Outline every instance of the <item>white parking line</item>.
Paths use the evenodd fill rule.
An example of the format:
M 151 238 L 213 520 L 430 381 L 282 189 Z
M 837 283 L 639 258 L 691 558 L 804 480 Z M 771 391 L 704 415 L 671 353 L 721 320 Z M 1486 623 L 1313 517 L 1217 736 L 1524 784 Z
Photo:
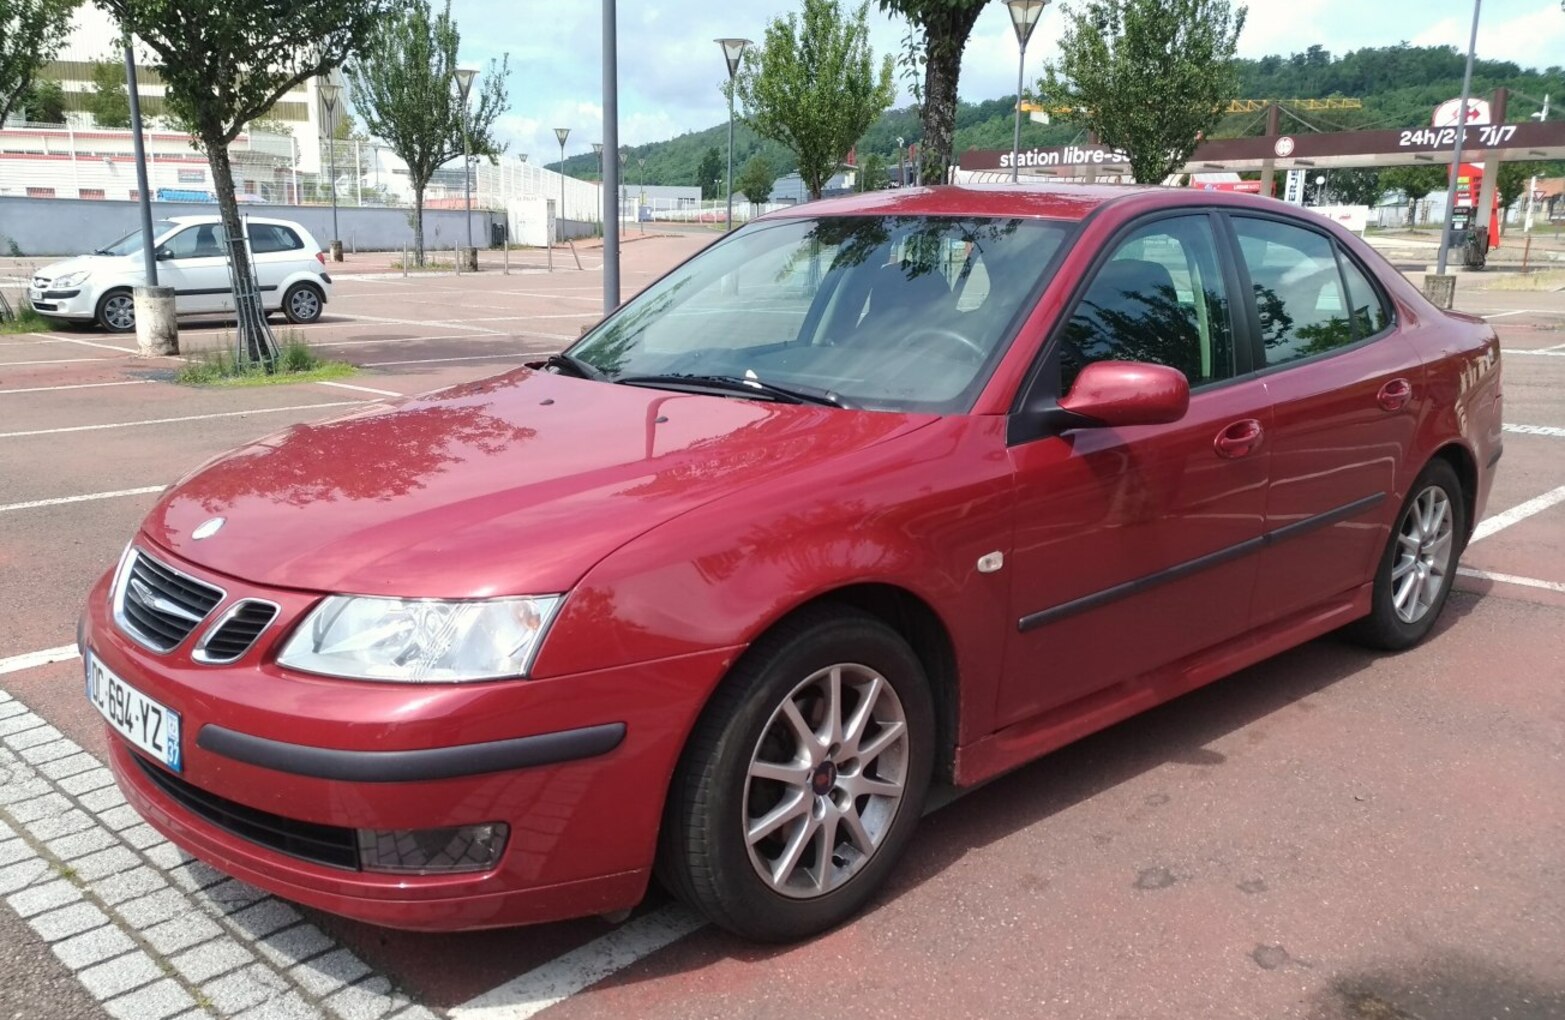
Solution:
M 1561 486 L 1501 513 L 1487 518 L 1478 525 L 1469 541 L 1469 545 L 1491 536 L 1495 533 L 1565 501 L 1565 486 Z
M 704 926 L 704 920 L 683 906 L 669 905 L 639 917 L 601 937 L 451 1009 L 452 1020 L 526 1020 Z
M 485 334 L 499 332 L 486 327 L 465 325 L 461 322 L 429 321 L 355 314 L 338 313 L 334 318 L 357 322 L 382 323 L 468 331 Z
M 1517 355 L 1530 356 L 1546 356 L 1565 357 L 1565 350 L 1547 349 L 1502 349 L 1502 354 L 1509 356 Z
M 168 486 L 156 485 L 129 489 L 108 491 L 79 495 L 13 503 L 0 505 L 0 513 L 98 500 L 159 492 Z
M 10 389 L 0 389 L 0 395 L 58 391 L 149 384 L 155 380 L 133 380 L 129 381 L 63 385 Z
M 38 360 L 7 362 L 0 362 L 0 370 L 13 367 L 93 362 L 106 363 L 116 360 L 112 358 L 70 358 L 66 359 Z
M 1560 438 L 1565 436 L 1565 428 L 1550 426 L 1542 426 L 1511 424 L 1505 424 L 1502 429 L 1508 433 L 1532 435 L 1539 435 Z
M 43 334 L 30 334 L 38 337 L 55 339 L 61 342 L 70 343 L 134 354 L 139 352 L 138 348 L 115 345 L 75 338 L 61 337 L 53 337 Z
M 1502 573 L 1492 572 L 1473 568 L 1461 567 L 1457 572 L 1460 576 L 1482 580 L 1486 580 L 1556 592 L 1565 593 L 1565 583 L 1537 579 Z
M 391 397 L 401 397 L 406 395 L 398 392 L 331 381 L 317 381 L 318 385 Z
M 244 416 L 254 414 L 276 413 L 320 408 L 324 409 L 361 404 L 366 401 L 337 401 L 331 402 L 213 413 L 147 420 L 8 432 L 0 433 L 0 439 L 125 428 Z
M 498 352 L 494 354 L 439 358 L 419 359 L 366 363 L 362 367 L 381 367 L 422 364 L 457 362 L 519 358 L 532 358 L 539 357 L 542 352 L 518 352 L 510 353 Z
M 79 653 L 75 645 L 71 644 L 54 648 L 22 654 L 0 659 L 0 674 L 10 673 L 56 662 L 65 661 L 78 657 Z

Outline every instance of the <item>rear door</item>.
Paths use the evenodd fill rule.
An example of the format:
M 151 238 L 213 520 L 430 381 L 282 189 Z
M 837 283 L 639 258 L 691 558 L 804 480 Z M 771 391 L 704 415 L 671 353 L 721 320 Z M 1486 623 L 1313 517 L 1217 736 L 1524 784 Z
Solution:
M 1001 727 L 1057 709 L 1065 720 L 1090 711 L 1095 698 L 1119 700 L 1161 668 L 1241 635 L 1249 625 L 1258 547 L 1264 521 L 1268 463 L 1264 438 L 1271 421 L 1264 384 L 1253 376 L 1230 307 L 1238 286 L 1221 240 L 1221 222 L 1203 211 L 1145 220 L 1114 240 L 1054 340 L 1040 378 L 1064 394 L 1082 366 L 1100 360 L 1153 362 L 1179 368 L 1193 387 L 1189 412 L 1169 425 L 1079 429 L 1010 446 L 1018 491 L 1015 545 L 1009 561 L 1017 626 L 1008 646 L 998 722 Z
M 1270 622 L 1321 604 L 1370 580 L 1398 506 L 1395 481 L 1424 400 L 1422 367 L 1414 349 L 1397 331 L 1391 302 L 1361 265 L 1324 229 L 1291 218 L 1247 214 L 1228 215 L 1249 300 L 1243 309 L 1260 344 L 1256 357 L 1276 418 L 1270 431 L 1271 481 L 1266 503 L 1267 549 L 1262 553 L 1256 597 L 1257 624 Z

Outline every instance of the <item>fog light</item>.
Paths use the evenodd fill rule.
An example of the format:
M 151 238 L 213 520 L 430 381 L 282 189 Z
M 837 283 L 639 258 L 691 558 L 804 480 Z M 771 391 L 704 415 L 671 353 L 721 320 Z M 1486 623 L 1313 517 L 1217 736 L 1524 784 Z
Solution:
M 367 871 L 420 874 L 445 874 L 491 870 L 498 863 L 509 834 L 509 826 L 503 821 L 457 827 L 415 830 L 358 830 L 361 867 Z

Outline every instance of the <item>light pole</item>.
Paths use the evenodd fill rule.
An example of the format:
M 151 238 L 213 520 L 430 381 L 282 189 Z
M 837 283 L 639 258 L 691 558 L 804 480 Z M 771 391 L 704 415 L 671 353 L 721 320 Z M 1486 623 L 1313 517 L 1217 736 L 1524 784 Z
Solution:
M 898 148 L 898 163 L 897 186 L 900 189 L 906 185 L 905 176 L 905 165 L 904 154 L 905 140 L 903 136 L 898 136 L 896 140 Z
M 329 155 L 329 178 L 332 209 L 332 228 L 333 239 L 329 245 L 333 261 L 342 261 L 343 256 L 338 223 L 337 203 L 335 185 L 335 149 L 333 136 L 334 112 L 340 97 L 341 85 L 324 81 L 317 87 L 325 113 L 322 129 L 322 134 L 327 144 Z
M 1474 6 L 1469 49 L 1467 54 L 1463 88 L 1456 127 L 1453 159 L 1448 178 L 1448 190 L 1441 242 L 1437 259 L 1437 275 L 1446 276 L 1453 218 L 1455 209 L 1457 180 L 1459 176 L 1471 91 L 1472 78 L 1481 8 L 1481 0 L 1474 0 Z M 1475 209 L 1475 217 L 1481 214 L 1481 210 Z
M 565 197 L 565 156 L 566 142 L 571 129 L 567 127 L 556 127 L 554 131 L 560 147 L 560 199 L 556 217 L 556 242 L 562 238 L 563 234 L 561 223 L 564 217 Z
M 477 73 L 476 69 L 460 68 L 453 71 L 462 108 L 463 158 L 465 206 L 467 229 L 468 249 L 474 253 L 468 256 L 473 260 L 469 267 L 476 270 L 476 252 L 473 238 L 472 217 L 472 195 L 470 139 L 468 103 L 471 85 Z
M 1019 55 L 1017 101 L 1014 119 L 1012 162 L 1012 183 L 1019 183 L 1019 155 L 1025 57 L 1028 42 L 1041 17 L 1048 0 L 1006 0 L 1019 46 Z
M 591 143 L 592 149 L 597 161 L 597 168 L 599 172 L 599 188 L 600 196 L 599 203 L 600 209 L 603 205 L 602 198 L 603 171 L 604 169 L 602 155 L 604 147 L 602 141 Z
M 734 120 L 734 82 L 745 48 L 750 44 L 750 40 L 742 38 L 721 38 L 716 40 L 723 50 L 729 77 L 729 87 L 727 91 L 729 121 L 728 128 L 727 185 L 727 218 L 726 227 L 729 232 L 733 230 L 733 204 Z
M 619 155 L 620 172 L 618 182 L 619 186 L 618 205 L 616 219 L 617 223 L 621 223 L 623 219 L 624 205 L 626 194 L 626 174 L 628 159 L 628 152 L 621 150 Z
M 639 229 L 644 233 L 644 227 L 642 223 L 640 206 L 645 200 L 645 173 L 646 157 L 638 157 L 638 189 L 637 220 Z

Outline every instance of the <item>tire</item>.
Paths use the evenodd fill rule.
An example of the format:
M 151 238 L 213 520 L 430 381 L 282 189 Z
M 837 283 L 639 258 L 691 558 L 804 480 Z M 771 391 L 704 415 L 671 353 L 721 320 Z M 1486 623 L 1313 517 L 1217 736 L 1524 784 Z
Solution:
M 1451 465 L 1443 459 L 1435 459 L 1419 475 L 1397 517 L 1375 575 L 1371 614 L 1350 626 L 1347 635 L 1360 643 L 1379 650 L 1400 651 L 1418 644 L 1430 633 L 1448 598 L 1468 533 L 1466 506 L 1460 481 Z M 1421 525 L 1433 515 L 1436 521 L 1431 535 Z
M 124 288 L 107 291 L 99 300 L 95 315 L 96 321 L 101 328 L 112 333 L 129 333 L 135 330 L 134 302 L 131 290 Z
M 326 300 L 323 293 L 317 286 L 301 283 L 290 287 L 283 297 L 282 310 L 289 322 L 297 324 L 308 324 L 320 320 Z
M 917 825 L 929 785 L 935 746 L 934 707 L 923 668 L 904 638 L 876 618 L 846 607 L 821 608 L 788 619 L 755 643 L 719 687 L 700 717 L 674 775 L 660 839 L 658 875 L 668 890 L 725 929 L 758 942 L 786 942 L 817 934 L 856 914 L 883 883 L 902 854 Z M 828 748 L 827 696 L 834 673 L 839 679 L 839 739 Z M 789 723 L 785 702 L 792 703 L 817 740 L 811 757 L 800 730 Z M 747 830 L 768 829 L 759 821 L 788 818 L 752 844 Z M 854 712 L 874 698 L 867 723 L 853 728 Z M 751 772 L 782 761 L 774 770 L 791 776 L 790 782 Z M 837 832 L 829 855 L 821 850 L 830 831 Z M 795 843 L 802 847 L 789 868 L 786 855 Z M 875 748 L 869 762 L 850 752 Z M 884 793 L 900 784 L 899 800 Z

